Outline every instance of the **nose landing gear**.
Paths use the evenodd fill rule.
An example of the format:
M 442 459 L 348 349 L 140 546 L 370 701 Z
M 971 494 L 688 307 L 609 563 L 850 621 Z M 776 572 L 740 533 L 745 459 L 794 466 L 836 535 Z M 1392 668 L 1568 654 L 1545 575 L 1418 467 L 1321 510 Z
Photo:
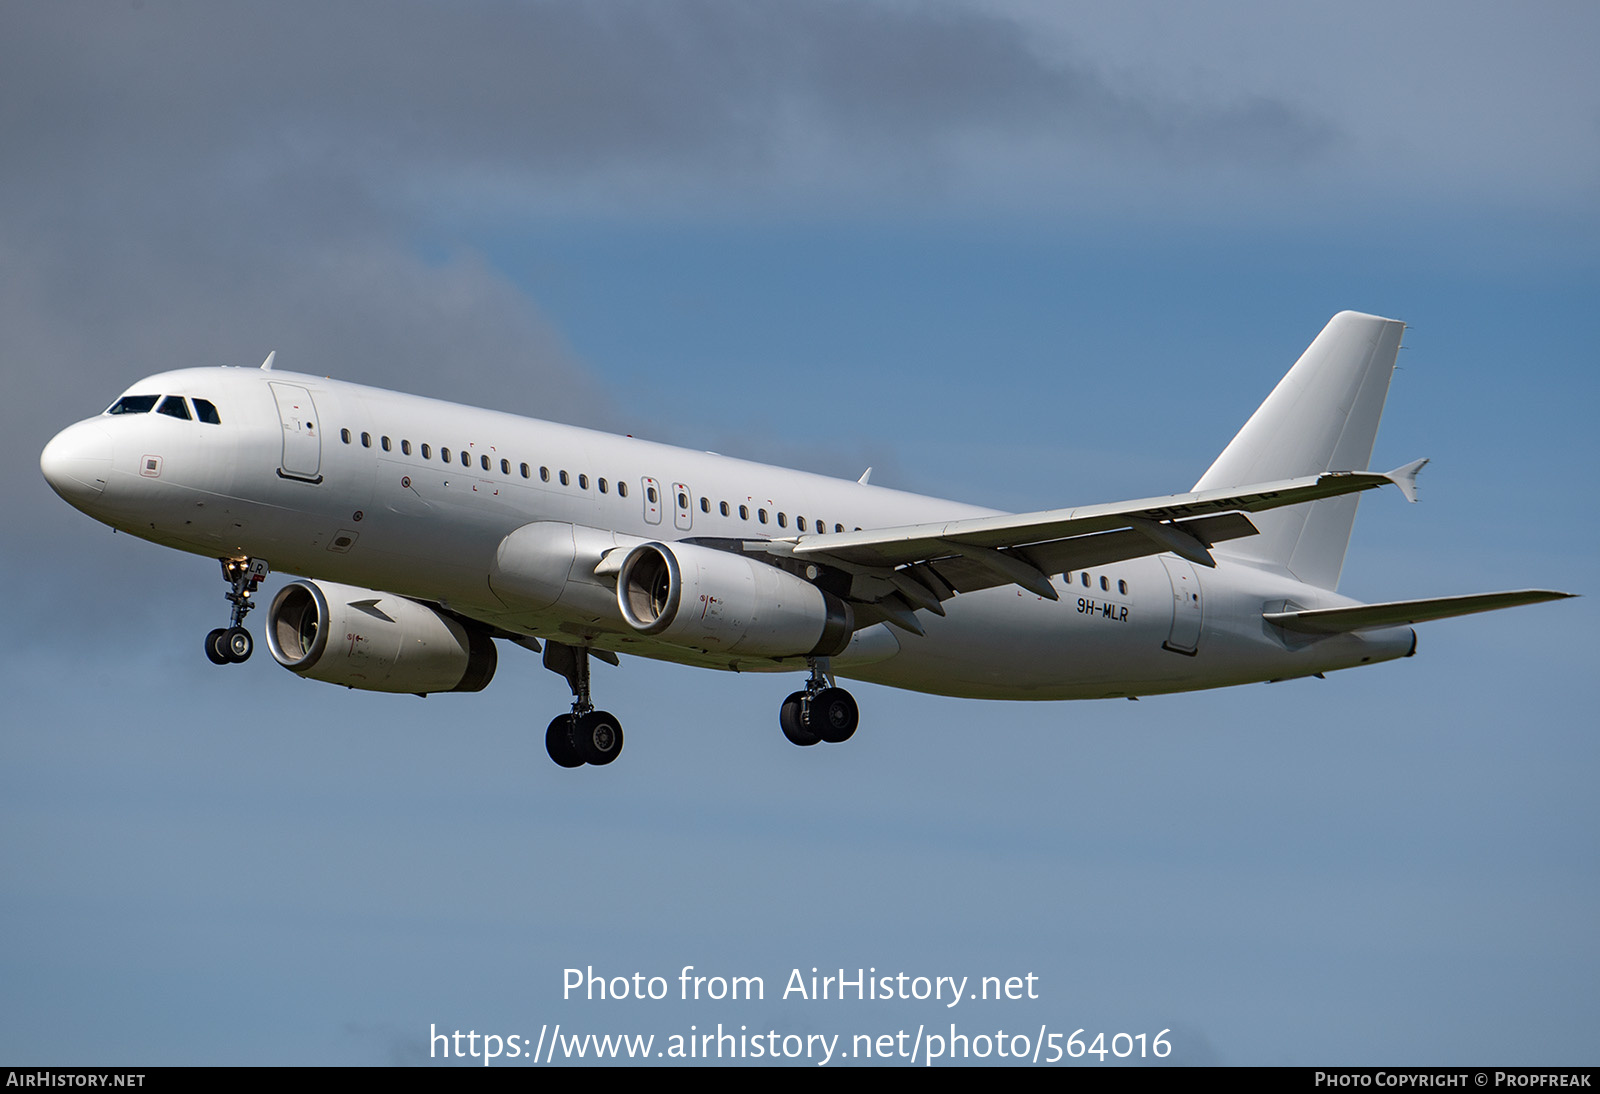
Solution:
M 267 560 L 254 558 L 220 559 L 224 578 L 231 587 L 225 598 L 233 605 L 229 627 L 213 629 L 206 637 L 204 646 L 207 657 L 213 663 L 219 665 L 246 661 L 253 651 L 253 638 L 243 626 L 244 618 L 255 605 L 249 599 L 259 584 L 269 573 Z

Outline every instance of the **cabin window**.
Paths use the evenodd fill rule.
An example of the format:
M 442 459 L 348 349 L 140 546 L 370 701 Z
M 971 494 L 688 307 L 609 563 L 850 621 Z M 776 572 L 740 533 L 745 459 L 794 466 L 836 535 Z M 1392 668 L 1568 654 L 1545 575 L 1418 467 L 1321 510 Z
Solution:
M 409 456 L 412 452 L 411 442 L 406 439 L 402 439 L 400 445 L 402 454 Z
M 843 533 L 844 529 L 842 525 L 836 522 L 834 526 L 834 531 L 837 533 Z
M 420 454 L 422 459 L 426 460 L 431 458 L 431 446 L 424 442 L 420 447 Z
M 768 514 L 765 508 L 758 508 L 758 518 L 759 522 L 765 524 L 768 520 Z
M 566 486 L 570 485 L 570 478 L 569 473 L 565 470 L 561 470 L 559 473 L 559 481 L 561 485 Z
M 471 458 L 470 453 L 466 450 L 462 450 L 460 453 L 460 461 L 462 466 L 470 468 L 471 464 Z
M 746 505 L 741 504 L 739 507 L 739 514 L 741 520 L 749 520 L 749 511 Z
M 541 466 L 540 469 L 540 475 L 541 481 L 548 483 L 550 480 L 549 468 Z
M 578 477 L 579 488 L 585 490 L 589 489 L 589 480 L 587 475 L 580 473 Z
M 208 400 L 196 398 L 193 402 L 196 415 L 201 422 L 208 424 L 221 424 L 218 412 L 214 405 Z
M 724 517 L 730 516 L 730 505 L 725 501 L 719 502 L 719 508 L 720 514 Z
M 122 397 L 108 409 L 107 414 L 139 414 L 146 413 L 153 409 L 156 403 L 161 397 L 157 395 L 134 395 Z
M 1118 584 L 1118 590 L 1120 594 L 1127 595 L 1128 591 L 1127 581 L 1119 579 Z
M 619 496 L 626 498 L 628 495 L 628 484 L 624 481 L 619 481 L 617 488 Z
M 520 464 L 520 473 L 522 478 L 527 479 L 531 478 L 531 472 L 530 465 L 525 462 Z
M 487 471 L 491 470 L 490 458 L 485 454 L 480 456 L 480 466 L 483 471 Z
M 650 485 L 647 489 L 647 498 L 650 503 L 654 503 L 658 502 L 658 498 L 656 488 Z
M 608 492 L 608 480 L 604 477 L 600 477 L 597 481 L 597 486 L 600 493 L 604 494 Z
M 797 530 L 803 532 L 807 531 L 806 519 L 802 514 L 801 516 L 797 516 L 796 521 Z
M 351 443 L 351 432 L 346 428 L 341 428 L 340 433 L 341 441 L 346 444 Z
M 451 450 L 447 447 L 441 447 L 440 452 L 440 458 L 442 462 L 449 463 L 451 459 Z
M 370 433 L 362 432 L 361 437 L 361 443 L 364 448 L 370 448 L 372 445 L 372 439 Z
M 1090 584 L 1090 578 L 1086 571 L 1080 574 L 1080 580 L 1083 587 L 1087 588 Z
M 784 512 L 780 511 L 777 516 L 778 524 L 780 528 L 787 528 L 787 518 Z
M 385 435 L 380 438 L 380 444 L 383 451 L 388 452 L 392 450 L 390 438 L 386 435 Z
M 502 474 L 508 476 L 511 474 L 511 470 L 509 460 L 502 458 L 500 465 Z
M 686 494 L 680 491 L 677 495 L 677 505 L 680 510 L 688 508 L 688 500 Z
M 700 508 L 703 513 L 710 513 L 710 508 L 709 499 L 703 496 L 700 500 Z
M 1102 576 L 1099 581 L 1102 591 L 1109 591 L 1109 582 L 1108 577 Z

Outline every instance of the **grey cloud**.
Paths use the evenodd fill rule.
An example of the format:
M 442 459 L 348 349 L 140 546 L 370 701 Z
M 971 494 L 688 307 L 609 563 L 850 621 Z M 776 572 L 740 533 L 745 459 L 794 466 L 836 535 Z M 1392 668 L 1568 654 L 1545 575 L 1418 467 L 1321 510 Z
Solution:
M 124 240 L 102 252 L 52 253 L 41 244 L 0 249 L 0 279 L 23 290 L 0 300 L 4 352 L 13 373 L 69 397 L 81 417 L 100 409 L 135 373 L 222 363 L 254 365 L 271 349 L 279 351 L 278 366 L 500 405 L 562 413 L 598 424 L 607 423 L 607 400 L 587 381 L 557 334 L 520 292 L 468 255 L 432 265 L 381 240 L 359 237 L 310 244 L 296 236 L 283 249 L 257 245 L 235 254 L 221 244 L 210 250 L 166 251 L 153 243 Z M 493 362 L 496 387 L 489 391 L 460 364 Z M 27 408 L 12 404 L 5 413 L 31 417 L 39 402 Z M 65 372 L 73 374 L 69 391 L 57 384 Z
M 195 365 L 257 365 L 270 349 L 278 352 L 277 366 L 602 427 L 617 425 L 612 401 L 571 355 L 561 337 L 523 294 L 468 253 L 431 263 L 379 236 L 358 233 L 326 238 L 291 231 L 279 239 L 242 241 L 220 230 L 208 240 L 209 219 L 180 244 L 157 233 L 89 231 L 82 237 L 0 230 L 0 352 L 13 395 L 0 410 L 0 456 L 23 471 L 12 483 L 16 536 L 51 537 L 62 513 L 34 469 L 40 449 L 56 429 L 99 411 L 139 375 Z
M 32 388 L 33 399 L 6 408 L 6 443 L 38 452 L 40 421 L 65 422 L 103 405 L 132 374 L 197 363 L 252 363 L 276 347 L 281 365 L 608 425 L 614 410 L 523 292 L 468 253 L 425 261 L 415 243 L 438 213 L 467 214 L 483 199 L 544 217 L 585 200 L 612 216 L 665 201 L 711 209 L 772 194 L 869 193 L 886 178 L 903 184 L 877 190 L 897 200 L 927 180 L 996 172 L 1014 143 L 1055 171 L 1109 150 L 1193 161 L 1239 153 L 1258 158 L 1315 154 L 1318 126 L 1274 102 L 1220 109 L 1160 102 L 1116 89 L 1086 66 L 1042 55 L 1021 23 L 954 5 L 790 4 L 617 0 L 580 5 L 423 2 L 239 5 L 154 0 L 136 4 L 4 5 L 0 15 L 0 279 L 0 358 Z M 453 360 L 499 362 L 494 381 L 447 382 Z
M 1329 125 L 1279 101 L 1177 102 L 1117 86 L 1083 62 L 1043 55 L 1024 26 L 1004 16 L 951 5 L 737 4 L 713 0 L 615 1 L 580 5 L 383 3 L 240 5 L 154 3 L 128 9 L 63 5 L 11 10 L 16 25 L 0 47 L 0 93 L 12 106 L 0 121 L 6 146 L 30 152 L 11 184 L 76 176 L 137 186 L 281 173 L 361 179 L 380 201 L 400 200 L 405 185 L 431 187 L 442 179 L 541 188 L 604 179 L 630 193 L 686 182 L 703 194 L 740 180 L 775 189 L 828 177 L 840 186 L 869 185 L 879 172 L 1003 173 L 1007 143 L 1046 149 L 1060 172 L 1085 159 L 1154 153 L 1189 163 L 1274 163 L 1314 156 L 1332 137 Z

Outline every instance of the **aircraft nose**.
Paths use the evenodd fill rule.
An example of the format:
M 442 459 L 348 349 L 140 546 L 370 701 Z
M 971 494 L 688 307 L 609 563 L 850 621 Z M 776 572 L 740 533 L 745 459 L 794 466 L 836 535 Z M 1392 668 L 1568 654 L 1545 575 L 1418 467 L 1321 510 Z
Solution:
M 40 458 L 41 469 L 48 483 L 63 499 L 80 508 L 98 498 L 108 482 L 112 461 L 112 442 L 104 428 L 93 421 L 78 422 L 61 431 L 45 447 Z

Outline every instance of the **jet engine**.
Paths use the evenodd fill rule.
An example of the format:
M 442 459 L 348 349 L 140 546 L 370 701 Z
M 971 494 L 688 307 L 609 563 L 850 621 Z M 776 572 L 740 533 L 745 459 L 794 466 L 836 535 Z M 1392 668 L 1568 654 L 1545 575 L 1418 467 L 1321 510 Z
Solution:
M 617 601 L 626 622 L 637 631 L 681 646 L 757 656 L 833 656 L 847 648 L 854 630 L 854 615 L 848 604 L 774 565 L 738 554 L 693 544 L 649 542 L 634 547 L 623 560 L 618 576 Z
M 269 609 L 266 632 L 269 649 L 279 664 L 304 677 L 364 690 L 424 694 L 435 692 L 482 690 L 491 680 L 498 662 L 494 642 L 488 635 L 426 605 L 402 597 L 341 584 L 305 580 L 292 582 L 277 593 Z

